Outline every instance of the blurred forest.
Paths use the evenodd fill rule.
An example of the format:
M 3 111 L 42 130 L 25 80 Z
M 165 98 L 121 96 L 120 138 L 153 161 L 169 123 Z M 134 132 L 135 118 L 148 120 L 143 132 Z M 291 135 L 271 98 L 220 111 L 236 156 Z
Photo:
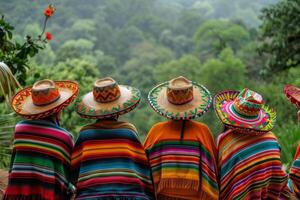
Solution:
M 283 162 L 287 164 L 291 162 L 298 142 L 300 138 L 300 128 L 296 122 L 296 110 L 285 98 L 283 92 L 283 86 L 288 83 L 300 86 L 300 69 L 299 64 L 300 36 L 299 17 L 300 6 L 299 2 L 294 5 L 291 0 L 234 0 L 230 1 L 226 0 L 87 0 L 32 1 L 13 0 L 0 2 L 0 12 L 15 28 L 15 40 L 23 41 L 25 35 L 36 35 L 41 32 L 41 25 L 43 21 L 42 13 L 45 6 L 51 3 L 55 5 L 56 12 L 48 23 L 48 31 L 53 34 L 53 38 L 44 50 L 39 53 L 35 58 L 30 60 L 30 67 L 27 72 L 26 85 L 30 85 L 39 79 L 49 78 L 55 80 L 66 79 L 75 80 L 80 83 L 80 96 L 92 89 L 92 85 L 95 79 L 111 75 L 120 84 L 128 84 L 141 89 L 143 98 L 138 108 L 121 118 L 135 124 L 143 141 L 147 132 L 154 123 L 165 119 L 154 112 L 147 104 L 147 93 L 157 84 L 168 80 L 177 76 L 182 75 L 207 87 L 213 95 L 220 90 L 229 89 L 240 90 L 247 87 L 262 94 L 267 104 L 275 108 L 277 112 L 277 122 L 274 132 L 278 137 L 282 148 Z M 81 119 L 74 111 L 74 104 L 63 111 L 62 122 L 63 126 L 77 136 L 81 126 L 92 121 Z M 223 128 L 211 108 L 208 113 L 198 120 L 208 124 L 216 137 Z M 0 108 L 0 114 L 5 114 L 13 112 L 2 102 Z M 296 38 L 286 39 L 285 36 L 293 36 L 294 32 Z

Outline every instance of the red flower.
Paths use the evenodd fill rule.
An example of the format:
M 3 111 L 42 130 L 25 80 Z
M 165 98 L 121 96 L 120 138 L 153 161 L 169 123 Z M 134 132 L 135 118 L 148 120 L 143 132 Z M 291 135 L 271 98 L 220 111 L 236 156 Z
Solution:
M 44 15 L 47 17 L 51 17 L 53 14 L 55 9 L 54 8 L 52 5 L 49 5 L 44 11 Z
M 47 32 L 45 34 L 46 39 L 50 41 L 50 39 L 51 41 L 53 37 L 51 33 Z

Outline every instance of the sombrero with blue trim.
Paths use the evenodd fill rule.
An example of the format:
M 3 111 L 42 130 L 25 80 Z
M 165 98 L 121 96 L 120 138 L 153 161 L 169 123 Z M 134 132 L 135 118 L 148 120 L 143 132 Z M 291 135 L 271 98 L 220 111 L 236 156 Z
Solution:
M 274 126 L 276 119 L 276 112 L 271 108 L 264 104 L 263 99 L 261 95 L 247 88 L 246 88 L 241 91 L 242 92 L 229 90 L 221 92 L 215 95 L 214 100 L 214 108 L 217 115 L 221 122 L 230 127 L 238 129 L 246 129 L 250 131 L 259 132 L 266 132 L 271 131 Z
M 284 88 L 284 92 L 286 96 L 290 101 L 293 104 L 299 109 L 300 109 L 300 88 L 297 87 L 292 85 L 286 85 Z
M 161 115 L 170 119 L 177 120 L 184 120 L 193 119 L 201 116 L 209 110 L 212 100 L 210 93 L 205 87 L 195 82 L 190 81 L 184 77 L 180 76 L 167 82 L 162 83 L 158 85 L 151 90 L 148 95 L 148 101 L 150 105 L 155 111 Z

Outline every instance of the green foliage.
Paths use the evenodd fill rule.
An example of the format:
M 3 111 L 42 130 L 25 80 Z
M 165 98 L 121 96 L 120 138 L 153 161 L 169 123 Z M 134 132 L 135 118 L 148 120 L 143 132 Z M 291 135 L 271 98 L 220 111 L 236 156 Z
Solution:
M 299 124 L 296 123 L 296 119 L 295 118 L 294 122 L 288 123 L 281 127 L 276 130 L 275 134 L 277 135 L 279 142 L 281 146 L 281 152 L 282 162 L 288 164 L 288 168 L 290 165 L 290 164 L 294 157 L 297 147 L 300 143 L 300 129 Z
M 243 62 L 235 56 L 233 52 L 230 48 L 225 48 L 220 54 L 218 59 L 211 59 L 206 62 L 201 70 L 200 69 L 201 78 L 199 77 L 200 81 L 206 85 L 210 90 L 211 92 L 215 93 L 219 91 L 227 89 L 240 90 L 244 88 L 247 81 L 245 66 Z
M 12 72 L 20 82 L 21 84 L 25 84 L 26 72 L 27 64 L 29 60 L 29 57 L 34 57 L 39 51 L 45 47 L 46 40 L 40 40 L 42 39 L 36 40 L 32 39 L 29 35 L 28 37 L 27 35 L 25 43 L 21 44 L 13 40 L 13 33 L 14 27 L 5 21 L 4 16 L 2 16 L 0 20 L 0 60 L 7 64 Z
M 69 40 L 64 43 L 58 50 L 57 62 L 58 61 L 64 61 L 68 59 L 77 58 L 82 56 L 83 55 L 91 54 L 94 46 L 93 42 L 86 39 L 79 39 L 77 40 Z
M 199 53 L 201 57 L 206 57 L 215 56 L 219 54 L 224 48 L 229 47 L 235 52 L 248 42 L 250 38 L 250 36 L 245 27 L 239 25 L 227 20 L 209 20 L 204 23 L 197 31 L 194 36 L 194 40 L 196 45 L 196 49 Z
M 172 52 L 168 49 L 163 47 L 156 46 L 150 43 L 141 43 L 132 49 L 131 55 L 131 59 L 127 61 L 123 67 L 116 71 L 115 76 L 116 79 L 119 80 L 119 83 L 133 85 L 141 90 L 142 95 L 145 97 L 153 85 L 155 85 L 155 78 L 153 72 L 154 66 L 160 63 L 165 62 L 171 60 L 174 56 Z
M 269 70 L 274 71 L 279 71 L 287 69 L 293 67 L 299 66 L 300 62 L 300 35 L 299 22 L 300 18 L 299 14 L 300 8 L 300 1 L 290 0 L 281 0 L 278 4 L 271 6 L 268 8 L 263 9 L 261 17 L 264 23 L 261 25 L 262 39 L 262 43 L 259 49 L 261 53 L 266 53 L 269 57 L 268 64 Z
M 195 56 L 191 55 L 186 55 L 177 60 L 173 60 L 162 64 L 155 67 L 154 72 L 156 81 L 159 82 L 164 82 L 172 79 L 173 78 L 180 76 L 184 76 L 191 80 L 195 80 L 196 81 L 200 79 L 201 75 L 201 64 L 199 60 Z

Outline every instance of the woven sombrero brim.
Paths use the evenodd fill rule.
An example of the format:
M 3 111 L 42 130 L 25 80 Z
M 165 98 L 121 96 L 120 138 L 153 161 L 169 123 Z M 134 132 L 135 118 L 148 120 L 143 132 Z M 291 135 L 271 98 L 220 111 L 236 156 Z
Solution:
M 120 96 L 117 100 L 107 103 L 100 103 L 94 100 L 93 92 L 90 92 L 86 94 L 82 97 L 82 100 L 76 103 L 76 110 L 79 115 L 84 118 L 95 119 L 104 119 L 111 118 L 117 116 L 122 115 L 129 112 L 135 108 L 136 108 L 140 100 L 141 95 L 139 90 L 133 87 L 121 85 L 119 85 L 121 95 Z
M 55 84 L 58 89 L 60 94 L 60 98 L 56 101 L 52 103 L 45 106 L 37 106 L 33 104 L 31 94 L 31 90 L 32 86 L 27 87 L 21 90 L 12 98 L 12 102 L 11 103 L 12 107 L 16 113 L 28 119 L 39 119 L 44 118 L 51 115 L 59 112 L 68 105 L 75 99 L 78 94 L 79 90 L 79 86 L 76 82 L 70 81 L 55 81 Z
M 217 115 L 221 122 L 230 127 L 238 129 L 246 129 L 250 131 L 263 132 L 267 132 L 272 130 L 274 126 L 276 119 L 276 114 L 274 110 L 266 105 L 263 105 L 258 117 L 250 119 L 244 116 L 239 115 L 235 113 L 230 109 L 234 99 L 238 96 L 240 92 L 236 91 L 229 90 L 225 91 L 219 93 L 215 95 L 214 100 L 214 109 Z
M 292 104 L 296 106 L 298 110 L 299 108 L 300 110 L 300 88 L 297 87 L 292 85 L 286 85 L 284 88 L 284 92 L 286 96 Z
M 208 111 L 211 104 L 212 100 L 210 93 L 205 87 L 197 83 L 193 82 L 193 96 L 194 96 L 193 100 L 185 104 L 181 105 L 176 105 L 169 102 L 167 98 L 166 92 L 169 82 L 165 82 L 157 86 L 150 91 L 148 95 L 148 100 L 150 105 L 155 111 L 161 115 L 170 119 L 177 120 L 184 120 L 193 119 L 201 116 Z

